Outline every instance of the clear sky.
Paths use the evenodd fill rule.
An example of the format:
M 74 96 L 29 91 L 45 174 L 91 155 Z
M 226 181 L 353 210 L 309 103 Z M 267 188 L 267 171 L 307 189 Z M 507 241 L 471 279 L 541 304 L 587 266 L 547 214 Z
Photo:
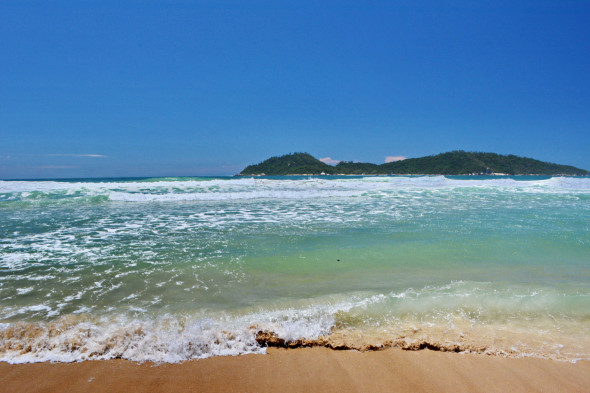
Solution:
M 387 156 L 417 157 L 457 149 L 521 155 L 590 169 L 590 1 L 344 1 L 45 1 L 5 0 L 0 3 L 0 178 L 117 176 L 208 175 L 235 174 L 248 164 L 256 163 L 274 155 L 303 151 L 317 157 L 382 163 Z

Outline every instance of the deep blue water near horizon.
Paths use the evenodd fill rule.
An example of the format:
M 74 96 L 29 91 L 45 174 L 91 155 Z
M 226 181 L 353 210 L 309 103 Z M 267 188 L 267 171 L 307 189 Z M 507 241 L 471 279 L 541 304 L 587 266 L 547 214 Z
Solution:
M 506 176 L 319 176 L 245 177 L 202 177 L 55 179 L 0 181 L 0 359 L 8 362 L 67 361 L 121 357 L 134 360 L 178 361 L 209 356 L 265 352 L 255 339 L 256 330 L 268 330 L 287 340 L 325 338 L 355 348 L 382 344 L 402 346 L 427 342 L 446 348 L 513 356 L 535 356 L 567 360 L 590 359 L 590 177 Z

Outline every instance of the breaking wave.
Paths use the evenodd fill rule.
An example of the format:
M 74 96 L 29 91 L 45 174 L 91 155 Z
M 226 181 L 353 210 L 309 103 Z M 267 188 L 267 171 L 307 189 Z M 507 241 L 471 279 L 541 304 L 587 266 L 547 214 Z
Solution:
M 26 181 L 0 181 L 0 203 L 5 202 L 26 201 L 31 202 L 89 200 L 95 202 L 107 201 L 147 202 L 197 201 L 264 199 L 310 199 L 336 197 L 373 196 L 381 197 L 414 190 L 440 190 L 462 188 L 474 188 L 500 189 L 504 191 L 553 193 L 577 191 L 584 193 L 590 192 L 590 177 L 557 177 L 545 179 L 532 179 L 507 177 L 484 179 L 476 179 L 439 176 L 429 176 L 407 177 L 397 176 L 390 177 L 334 178 L 335 179 L 313 178 L 293 180 L 289 179 L 247 178 L 217 179 L 185 179 L 175 180 L 168 178 L 146 181 L 88 182 Z
M 96 317 L 88 314 L 62 316 L 49 322 L 3 324 L 0 328 L 0 360 L 12 363 L 51 361 L 69 362 L 85 360 L 122 358 L 135 361 L 176 362 L 213 356 L 263 353 L 268 346 L 292 348 L 306 346 L 321 346 L 338 349 L 377 350 L 389 347 L 397 347 L 408 350 L 430 349 L 457 352 L 471 352 L 514 357 L 531 356 L 571 361 L 590 360 L 590 328 L 586 322 L 590 316 L 587 311 L 559 314 L 573 301 L 589 303 L 590 294 L 578 294 L 576 300 L 559 292 L 518 289 L 494 289 L 491 284 L 454 282 L 448 285 L 381 294 L 356 294 L 345 297 L 334 295 L 306 301 L 300 300 L 271 309 L 246 310 L 236 313 L 210 313 L 149 316 L 142 313 Z

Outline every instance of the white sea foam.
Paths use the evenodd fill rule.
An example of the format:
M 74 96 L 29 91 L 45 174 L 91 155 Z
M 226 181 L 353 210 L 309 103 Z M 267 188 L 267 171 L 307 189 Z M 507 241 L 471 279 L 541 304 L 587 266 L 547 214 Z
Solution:
M 39 324 L 19 325 L 8 327 L 0 333 L 1 341 L 0 360 L 12 363 L 22 363 L 48 361 L 70 362 L 91 359 L 100 359 L 123 358 L 138 361 L 174 362 L 217 355 L 236 355 L 246 353 L 263 353 L 265 349 L 258 346 L 250 332 L 231 332 L 221 329 L 219 325 L 210 320 L 186 320 L 164 316 L 156 320 L 135 320 L 120 316 L 115 318 L 100 318 L 96 320 L 69 317 L 63 318 L 52 324 Z M 24 345 L 28 350 L 22 351 Z
M 68 197 L 94 196 L 103 195 L 114 201 L 142 202 L 201 201 L 257 199 L 261 198 L 278 199 L 310 199 L 332 197 L 345 197 L 366 195 L 370 196 L 380 192 L 389 193 L 407 190 L 428 190 L 462 188 L 483 188 L 509 190 L 524 190 L 549 193 L 554 192 L 571 191 L 586 192 L 590 191 L 590 178 L 556 177 L 545 180 L 517 180 L 513 178 L 468 179 L 448 178 L 444 176 L 429 176 L 409 177 L 398 176 L 394 177 L 372 177 L 335 179 L 311 178 L 306 180 L 274 179 L 256 179 L 252 178 L 174 181 L 144 182 L 78 182 L 30 181 L 0 181 L 0 195 L 11 195 L 7 200 L 14 200 L 15 194 L 24 199 L 44 199 L 38 193 Z
M 94 359 L 122 358 L 139 361 L 173 362 L 219 355 L 234 355 L 250 353 L 264 353 L 265 349 L 255 342 L 255 333 L 258 329 L 271 330 L 286 340 L 295 340 L 303 337 L 313 339 L 329 333 L 336 313 L 383 299 L 381 295 L 374 298 L 359 299 L 355 297 L 347 301 L 314 304 L 300 308 L 287 308 L 257 311 L 243 315 L 231 316 L 222 314 L 215 317 L 176 315 L 165 315 L 151 319 L 134 319 L 123 315 L 96 318 L 67 316 L 50 323 L 8 324 L 0 326 L 0 360 L 12 363 L 55 361 L 67 362 Z M 132 307 L 130 311 L 142 313 L 146 311 Z M 90 311 L 81 309 L 75 313 Z M 29 349 L 23 352 L 23 346 Z

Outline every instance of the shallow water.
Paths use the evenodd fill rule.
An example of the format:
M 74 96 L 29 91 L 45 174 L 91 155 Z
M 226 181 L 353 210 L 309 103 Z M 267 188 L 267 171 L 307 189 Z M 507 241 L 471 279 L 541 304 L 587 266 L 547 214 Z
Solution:
M 570 360 L 590 358 L 590 177 L 455 177 L 429 176 L 425 177 L 351 177 L 80 179 L 73 181 L 0 181 L 0 360 L 15 362 L 91 359 L 121 357 L 136 360 L 174 361 L 218 355 L 265 352 L 254 336 L 258 330 L 269 330 L 288 342 L 301 339 L 329 341 L 351 347 L 429 343 L 439 347 L 515 356 L 536 356 Z

